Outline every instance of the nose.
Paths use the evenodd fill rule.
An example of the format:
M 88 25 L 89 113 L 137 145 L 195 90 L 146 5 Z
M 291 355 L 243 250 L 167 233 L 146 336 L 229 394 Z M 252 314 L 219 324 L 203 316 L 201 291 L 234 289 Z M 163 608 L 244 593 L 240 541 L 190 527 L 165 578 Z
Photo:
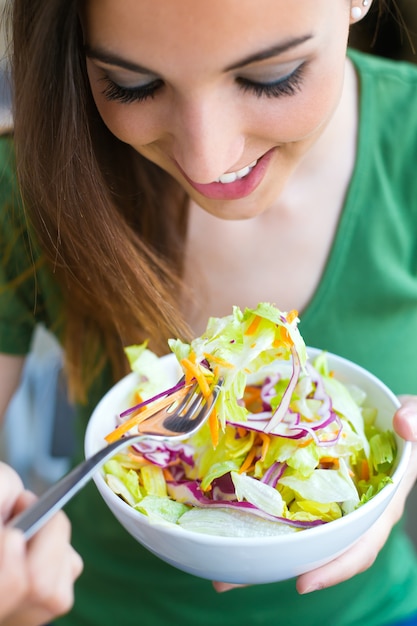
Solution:
M 241 162 L 245 144 L 245 136 L 237 115 L 233 108 L 216 97 L 204 96 L 184 99 L 176 105 L 171 122 L 171 136 L 173 156 L 186 175 L 196 183 L 210 183 L 228 171 L 233 171 L 233 166 Z

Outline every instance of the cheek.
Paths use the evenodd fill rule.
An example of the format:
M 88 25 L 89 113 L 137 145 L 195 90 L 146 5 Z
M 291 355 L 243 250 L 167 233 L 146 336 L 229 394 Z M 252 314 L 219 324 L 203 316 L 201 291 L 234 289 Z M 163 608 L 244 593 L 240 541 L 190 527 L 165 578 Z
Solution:
M 104 123 L 113 135 L 125 143 L 134 144 L 150 143 L 153 139 L 153 131 L 152 119 L 147 115 L 142 115 L 149 103 L 124 103 L 113 100 L 108 100 L 103 93 L 105 86 L 102 73 L 87 58 L 87 71 L 91 92 L 98 111 Z
M 330 120 L 340 101 L 343 87 L 344 65 L 329 72 L 324 71 L 308 78 L 297 95 L 274 101 L 268 100 L 256 111 L 252 111 L 252 120 L 256 119 L 258 128 L 264 137 L 278 144 L 287 144 L 301 142 L 320 133 Z
M 127 104 L 114 101 L 109 101 L 100 93 L 93 89 L 93 97 L 100 115 L 103 121 L 112 134 L 123 142 L 131 145 L 134 147 L 149 144 L 156 140 L 158 133 L 157 129 L 158 125 L 154 115 L 150 115 L 145 112 L 148 103 L 133 103 Z

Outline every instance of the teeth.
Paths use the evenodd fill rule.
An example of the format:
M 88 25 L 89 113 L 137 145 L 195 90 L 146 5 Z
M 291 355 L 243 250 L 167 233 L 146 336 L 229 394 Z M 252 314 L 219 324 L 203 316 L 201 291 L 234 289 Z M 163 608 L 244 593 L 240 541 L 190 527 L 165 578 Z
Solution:
M 257 163 L 257 159 L 250 164 L 239 170 L 235 172 L 232 172 L 221 175 L 215 182 L 218 182 L 224 184 L 232 183 L 239 179 L 240 179 L 248 175 L 253 168 Z
M 232 173 L 227 173 L 220 176 L 216 181 L 224 184 L 231 183 L 235 182 L 238 178 L 238 172 L 230 172 Z

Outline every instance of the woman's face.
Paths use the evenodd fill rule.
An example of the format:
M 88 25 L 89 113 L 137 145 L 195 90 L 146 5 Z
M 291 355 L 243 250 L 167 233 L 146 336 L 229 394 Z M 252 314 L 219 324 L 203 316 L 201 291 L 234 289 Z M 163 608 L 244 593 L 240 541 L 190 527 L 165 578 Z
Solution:
M 344 0 L 211 0 L 87 0 L 83 18 L 89 79 L 96 104 L 105 123 L 114 135 L 173 176 L 199 205 L 212 214 L 228 219 L 241 219 L 256 215 L 273 206 L 289 177 L 331 119 L 340 99 L 343 85 L 346 47 L 350 16 L 350 4 Z

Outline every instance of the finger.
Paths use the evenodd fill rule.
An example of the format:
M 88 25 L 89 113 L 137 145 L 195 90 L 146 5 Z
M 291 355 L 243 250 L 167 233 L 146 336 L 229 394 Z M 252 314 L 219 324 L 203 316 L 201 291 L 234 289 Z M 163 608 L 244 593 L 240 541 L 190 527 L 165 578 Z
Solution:
M 0 622 L 20 604 L 27 590 L 27 579 L 25 569 L 26 547 L 25 541 L 22 533 L 16 529 L 4 528 L 0 534 Z
M 373 565 L 380 550 L 386 541 L 391 530 L 393 523 L 397 520 L 397 516 L 393 519 L 388 515 L 389 520 L 385 517 L 381 518 L 350 548 L 340 556 L 329 563 L 312 571 L 302 575 L 297 580 L 297 591 L 302 594 L 308 593 L 336 585 L 363 572 Z
M 17 473 L 9 466 L 2 462 L 0 462 L 0 521 L 7 521 L 13 514 L 16 501 L 23 490 L 23 485 L 21 480 Z
M 82 570 L 82 560 L 70 545 L 71 526 L 68 519 L 64 513 L 59 512 L 31 539 L 28 545 L 29 549 L 29 564 L 31 595 L 33 599 L 44 607 L 54 616 L 67 612 L 73 604 L 73 582 L 80 574 Z
M 54 528 L 48 538 L 52 539 L 59 530 L 61 551 L 54 554 L 52 563 L 48 554 L 43 553 L 41 561 L 37 562 L 35 558 L 40 556 L 32 553 L 29 558 L 23 565 L 25 572 L 27 584 L 18 597 L 13 588 L 14 604 L 3 605 L 0 597 L 0 621 L 3 626 L 12 626 L 30 626 L 47 623 L 69 611 L 73 605 L 74 599 L 73 582 L 80 575 L 83 566 L 81 558 L 65 540 L 66 528 L 69 524 L 64 515 L 62 514 L 55 519 L 53 524 L 49 523 L 45 528 L 45 535 L 48 526 Z M 33 551 L 43 549 L 42 543 L 37 536 L 37 541 L 31 540 L 27 546 Z M 5 612 L 9 609 L 9 617 L 2 620 L 3 607 Z M 44 577 L 43 572 L 48 568 L 50 573 Z M 64 525 L 64 532 L 61 531 Z M 21 537 L 24 546 L 23 536 Z
M 60 568 L 59 575 L 53 598 L 48 607 L 54 616 L 62 615 L 68 612 L 71 608 L 74 602 L 74 589 L 73 584 L 76 579 L 81 574 L 83 567 L 83 561 L 77 552 L 69 545 L 68 550 L 66 555 L 65 564 Z
M 27 490 L 25 490 L 20 493 L 16 499 L 14 506 L 13 515 L 17 515 L 30 506 L 36 502 L 38 498 L 35 494 Z
M 72 580 L 75 581 L 81 574 L 84 568 L 84 565 L 83 560 L 79 554 L 74 550 L 76 549 L 71 548 L 71 572 Z
M 417 445 L 413 445 L 408 470 L 386 510 L 383 514 L 353 547 L 339 557 L 328 564 L 314 570 L 299 577 L 297 581 L 297 590 L 301 593 L 306 593 L 316 590 L 326 588 L 344 581 L 365 570 L 371 566 L 380 550 L 387 540 L 393 526 L 399 519 L 403 512 L 407 496 L 416 479 L 417 467 Z M 401 397 L 403 403 L 394 418 L 397 431 L 401 436 L 405 436 L 406 424 L 415 423 L 417 415 L 417 397 Z
M 402 405 L 396 413 L 394 417 L 393 424 L 396 431 L 402 438 L 411 441 L 417 441 L 417 398 L 414 396 L 400 396 L 400 400 Z
M 214 581 L 212 584 L 214 588 L 218 593 L 222 593 L 228 591 L 238 588 L 239 588 L 247 587 L 249 585 L 241 584 L 236 584 L 226 583 Z
M 70 527 L 67 519 L 62 512 L 59 512 L 42 528 L 32 537 L 28 543 L 28 565 L 30 578 L 31 590 L 33 596 L 43 602 L 47 602 L 48 598 L 52 593 L 59 576 L 59 572 L 67 549 L 70 536 Z

